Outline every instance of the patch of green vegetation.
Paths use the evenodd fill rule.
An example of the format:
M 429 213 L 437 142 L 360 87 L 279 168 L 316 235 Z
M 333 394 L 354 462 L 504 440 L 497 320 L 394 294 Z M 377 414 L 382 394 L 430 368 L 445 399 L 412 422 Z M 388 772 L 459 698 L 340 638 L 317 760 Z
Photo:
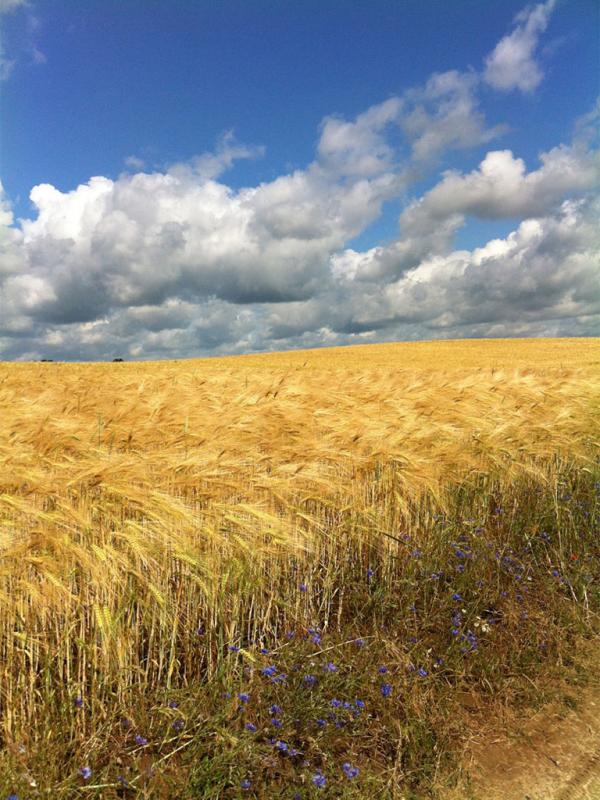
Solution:
M 139 691 L 133 682 L 126 700 L 113 698 L 105 685 L 101 703 L 93 692 L 94 682 L 102 682 L 102 673 L 89 677 L 90 694 L 80 696 L 75 687 L 67 704 L 55 685 L 51 663 L 39 678 L 37 716 L 22 727 L 15 708 L 10 736 L 5 733 L 0 760 L 0 796 L 71 798 L 177 797 L 188 800 L 235 798 L 436 798 L 460 778 L 456 747 L 475 719 L 508 703 L 535 707 L 548 698 L 551 685 L 583 686 L 591 679 L 581 667 L 580 643 L 597 640 L 600 605 L 600 471 L 563 471 L 554 487 L 531 479 L 503 489 L 500 485 L 463 486 L 446 496 L 444 510 L 423 502 L 397 530 L 355 535 L 357 521 L 364 532 L 369 520 L 337 518 L 335 550 L 323 548 L 319 559 L 293 562 L 273 601 L 277 625 L 257 632 L 251 604 L 234 638 L 223 630 L 220 645 L 206 644 L 201 624 L 197 638 L 197 658 L 217 664 L 210 679 L 199 680 L 181 665 L 193 663 L 194 653 L 180 654 L 167 684 Z M 561 702 L 576 710 L 576 692 L 564 690 Z

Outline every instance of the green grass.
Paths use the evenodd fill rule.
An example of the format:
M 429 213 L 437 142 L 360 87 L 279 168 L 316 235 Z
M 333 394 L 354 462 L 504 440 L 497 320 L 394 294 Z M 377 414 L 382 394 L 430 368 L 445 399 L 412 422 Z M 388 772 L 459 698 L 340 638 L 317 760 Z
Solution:
M 323 543 L 304 557 L 278 566 L 279 585 L 272 595 L 268 629 L 259 630 L 255 610 L 255 588 L 245 596 L 241 582 L 236 599 L 239 623 L 234 636 L 228 631 L 196 634 L 193 651 L 179 652 L 178 640 L 164 644 L 173 655 L 173 667 L 162 684 L 111 688 L 98 666 L 70 685 L 56 680 L 58 666 L 49 658 L 35 679 L 36 714 L 21 714 L 16 706 L 0 757 L 0 796 L 71 798 L 286 798 L 436 798 L 465 779 L 460 766 L 461 743 L 482 719 L 499 718 L 503 707 L 535 707 L 559 690 L 566 706 L 577 700 L 577 689 L 595 678 L 582 665 L 586 642 L 598 653 L 600 598 L 600 467 L 578 468 L 557 461 L 553 480 L 522 479 L 514 484 L 483 482 L 448 489 L 445 512 L 425 497 L 397 529 L 382 531 L 366 512 L 332 512 Z M 341 767 L 347 761 L 360 772 L 349 779 Z M 320 789 L 311 780 L 320 772 L 327 783 Z M 77 772 L 87 765 L 93 772 L 87 781 Z M 391 685 L 389 697 L 382 694 L 382 683 Z M 271 665 L 275 675 L 262 674 Z M 148 744 L 135 743 L 139 734 Z

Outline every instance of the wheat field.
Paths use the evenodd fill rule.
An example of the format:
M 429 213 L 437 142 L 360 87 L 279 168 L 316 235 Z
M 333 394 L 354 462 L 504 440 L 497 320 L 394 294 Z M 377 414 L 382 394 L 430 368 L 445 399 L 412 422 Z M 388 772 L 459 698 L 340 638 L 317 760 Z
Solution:
M 446 510 L 456 487 L 491 491 L 526 480 L 548 488 L 565 465 L 590 472 L 597 461 L 600 423 L 600 340 L 505 340 L 390 344 L 184 361 L 110 364 L 0 364 L 0 727 L 9 742 L 53 709 L 70 708 L 74 694 L 90 697 L 101 717 L 114 702 L 123 704 L 154 686 L 178 687 L 217 673 L 223 649 L 268 635 L 277 640 L 290 625 L 318 617 L 327 629 L 343 616 L 343 589 L 332 576 L 344 557 L 339 544 L 350 540 L 365 569 L 376 551 L 382 554 L 382 571 L 398 569 L 384 555 L 393 544 L 389 531 L 401 531 L 424 547 L 435 547 L 432 530 L 421 523 Z M 95 735 L 91 721 L 68 722 L 83 739 Z

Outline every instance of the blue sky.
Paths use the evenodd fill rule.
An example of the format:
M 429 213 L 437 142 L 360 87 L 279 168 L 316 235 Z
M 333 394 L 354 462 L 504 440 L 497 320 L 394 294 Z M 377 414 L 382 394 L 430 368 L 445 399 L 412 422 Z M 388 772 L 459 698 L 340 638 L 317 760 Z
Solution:
M 599 94 L 599 6 L 596 0 L 547 0 L 546 4 L 483 0 L 302 0 L 302 2 L 83 2 L 0 0 L 2 26 L 0 177 L 4 208 L 11 216 L 4 255 L 5 307 L 21 306 L 0 335 L 3 357 L 108 358 L 117 349 L 132 357 L 165 357 L 446 335 L 589 335 L 598 332 L 596 307 L 579 308 L 572 297 L 549 297 L 511 310 L 513 288 L 505 298 L 505 317 L 488 297 L 487 314 L 471 310 L 458 320 L 437 296 L 435 308 L 410 316 L 416 285 L 430 297 L 445 293 L 449 308 L 459 269 L 451 253 L 484 247 L 492 239 L 506 240 L 527 218 L 556 222 L 563 202 L 584 203 L 577 208 L 584 226 L 597 193 L 597 151 L 593 142 L 593 111 Z M 458 177 L 477 171 L 489 152 L 511 152 L 484 180 L 500 180 L 478 201 L 462 198 L 453 211 L 438 189 L 449 169 Z M 430 228 L 423 230 L 423 241 L 446 223 L 451 227 L 445 238 L 417 246 L 399 216 L 432 192 Z M 499 194 L 532 193 L 531 185 L 506 178 L 519 158 L 524 161 L 524 175 L 540 172 L 540 154 L 555 152 L 545 172 L 529 182 L 543 188 L 523 203 Z M 283 231 L 280 215 L 330 215 L 338 229 Z M 203 221 L 230 214 L 250 225 L 252 237 L 225 225 L 212 234 Z M 353 123 L 368 110 L 397 99 L 386 123 Z M 341 120 L 355 125 L 325 154 L 324 137 Z M 185 257 L 163 248 L 165 236 L 184 236 Z M 197 157 L 221 151 L 219 167 L 197 171 Z M 179 182 L 172 203 L 158 189 L 159 175 Z M 346 161 L 365 157 L 366 147 L 379 165 L 359 172 Z M 82 188 L 95 176 L 110 182 L 94 190 L 94 205 Z M 348 212 L 347 199 L 366 191 L 373 199 Z M 58 225 L 59 216 L 85 214 L 89 224 Z M 158 177 L 125 192 L 135 174 Z M 542 297 L 546 289 L 541 265 L 532 280 Z M 562 144 L 572 161 L 560 165 L 555 150 Z M 149 239 L 161 224 L 161 255 Z M 424 135 L 438 126 L 439 142 L 426 145 Z M 433 84 L 436 75 L 454 75 L 439 91 Z M 451 259 L 432 277 L 432 259 Z M 124 223 L 110 241 L 109 218 Z M 573 169 L 573 182 L 548 178 Z M 211 206 L 218 186 L 229 198 Z M 344 310 L 329 320 L 326 311 L 334 303 Z M 122 231 L 133 225 L 128 255 Z M 475 192 L 478 176 L 457 191 Z M 91 289 L 103 299 L 96 305 L 88 300 Z

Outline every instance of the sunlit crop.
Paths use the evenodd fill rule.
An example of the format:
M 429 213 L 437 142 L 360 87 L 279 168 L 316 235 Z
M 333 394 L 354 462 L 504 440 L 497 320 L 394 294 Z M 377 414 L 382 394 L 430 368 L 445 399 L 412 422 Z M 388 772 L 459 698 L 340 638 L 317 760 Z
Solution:
M 223 670 L 266 670 L 291 630 L 316 652 L 327 647 L 326 635 L 356 633 L 361 654 L 393 638 L 385 611 L 367 604 L 361 620 L 354 592 L 394 586 L 403 620 L 411 603 L 429 615 L 414 637 L 429 636 L 441 662 L 405 656 L 398 639 L 389 660 L 414 665 L 415 679 L 428 684 L 448 660 L 435 639 L 455 629 L 464 637 L 456 658 L 481 657 L 480 640 L 490 639 L 490 621 L 474 609 L 464 613 L 462 601 L 478 580 L 496 581 L 495 592 L 506 591 L 490 571 L 505 557 L 504 573 L 519 574 L 542 599 L 542 586 L 585 559 L 575 528 L 556 512 L 552 546 L 543 543 L 543 517 L 532 515 L 514 527 L 537 493 L 549 508 L 560 502 L 562 480 L 597 476 L 600 431 L 600 344 L 599 340 L 512 341 L 387 345 L 179 362 L 106 364 L 1 364 L 0 375 L 0 723 L 4 739 L 13 749 L 28 736 L 37 752 L 50 718 L 75 749 L 91 757 L 71 779 L 83 785 L 102 731 L 151 696 L 223 679 Z M 562 599 L 589 606 L 598 590 L 581 578 L 557 588 Z M 360 747 L 339 762 L 340 779 L 353 786 L 366 779 Z M 302 670 L 303 687 L 321 683 L 337 657 Z M 381 702 L 398 689 L 375 661 L 371 673 Z M 313 762 L 305 780 L 313 793 L 326 778 L 325 762 Z M 530 540 L 539 574 L 512 550 Z M 184 741 L 190 726 L 173 711 L 170 732 Z M 243 735 L 260 736 L 260 719 L 252 717 L 239 724 Z M 444 588 L 414 589 L 439 568 Z M 274 745 L 282 759 L 301 745 L 279 737 Z M 445 534 L 440 519 L 462 520 L 465 530 Z M 488 570 L 485 540 L 500 556 Z M 448 606 L 448 617 L 438 627 L 436 614 Z M 453 674 L 468 675 L 471 668 L 452 665 Z M 253 693 L 237 700 L 252 709 Z

